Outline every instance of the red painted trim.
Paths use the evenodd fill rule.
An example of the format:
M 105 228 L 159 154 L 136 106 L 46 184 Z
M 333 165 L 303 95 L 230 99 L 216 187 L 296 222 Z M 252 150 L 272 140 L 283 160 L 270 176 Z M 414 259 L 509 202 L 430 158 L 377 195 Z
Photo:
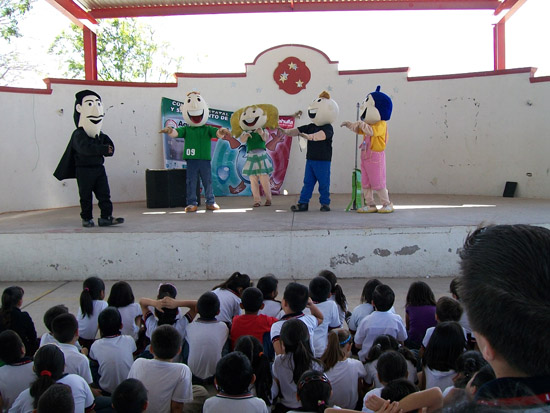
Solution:
M 410 69 L 409 67 L 401 67 L 399 68 L 389 68 L 377 69 L 355 70 L 343 70 L 338 72 L 339 75 L 357 75 L 370 74 L 393 73 L 408 73 Z
M 246 73 L 176 73 L 173 75 L 177 78 L 233 78 L 231 77 L 239 78 L 246 77 Z
M 548 82 L 550 82 L 550 76 L 542 76 L 540 77 L 531 77 L 530 80 L 531 83 Z
M 507 21 L 524 5 L 527 0 L 506 0 L 502 3 L 502 7 L 496 9 L 494 15 L 498 15 L 502 10 L 507 9 L 508 9 L 508 11 L 505 15 L 505 16 L 500 20 L 505 22 Z
M 248 63 L 244 64 L 247 66 L 251 65 L 255 65 L 259 59 L 262 55 L 274 50 L 285 47 L 299 47 L 309 49 L 314 51 L 320 54 L 326 59 L 329 64 L 338 64 L 339 62 L 338 61 L 334 61 L 329 58 L 327 54 L 320 50 L 311 46 L 299 44 L 281 44 L 283 45 L 278 45 L 267 49 L 258 54 L 252 63 Z
M 85 71 L 85 76 L 86 80 L 97 80 L 97 38 L 96 34 L 86 27 L 83 27 L 83 41 L 84 49 Z
M 70 0 L 45 0 L 50 4 L 68 17 L 76 24 L 81 28 L 84 26 L 80 19 L 84 19 L 95 25 L 99 23 L 92 16 L 83 9 L 77 5 L 74 1 Z
M 506 63 L 505 57 L 506 53 L 505 40 L 505 22 L 503 18 L 501 21 L 494 25 L 493 30 L 494 52 L 494 70 L 506 70 Z
M 109 81 L 93 80 L 71 79 L 49 78 L 44 79 L 44 81 L 49 87 L 54 84 L 63 84 L 86 85 L 106 86 L 123 87 L 141 87 L 146 88 L 169 87 L 177 87 L 177 83 L 159 83 L 137 82 L 129 82 Z
M 526 68 L 521 68 L 501 70 L 494 71 L 476 72 L 458 74 L 438 75 L 429 76 L 409 77 L 407 81 L 420 81 L 441 80 L 458 79 L 467 78 L 484 77 L 504 75 L 518 74 L 525 73 L 530 73 L 530 76 L 533 76 L 537 68 L 528 67 Z
M 52 89 L 48 87 L 48 89 L 23 88 L 19 87 L 0 86 L 0 92 L 13 93 L 35 94 L 52 94 Z

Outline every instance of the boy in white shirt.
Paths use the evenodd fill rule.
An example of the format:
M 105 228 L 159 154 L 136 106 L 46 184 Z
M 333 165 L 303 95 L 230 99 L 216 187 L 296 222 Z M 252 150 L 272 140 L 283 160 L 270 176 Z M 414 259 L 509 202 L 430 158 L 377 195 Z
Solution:
M 136 345 L 133 337 L 126 335 L 121 335 L 122 321 L 119 311 L 114 307 L 108 307 L 98 315 L 98 322 L 101 338 L 93 343 L 90 349 L 89 355 L 90 359 L 96 361 L 99 365 L 99 377 L 98 384 L 104 394 L 109 395 L 114 391 L 118 384 L 127 378 L 131 367 L 134 361 L 133 352 L 136 351 Z
M 341 327 L 339 312 L 336 302 L 327 299 L 331 296 L 331 283 L 325 278 L 319 276 L 310 281 L 309 288 L 309 295 L 314 303 L 323 314 L 323 321 L 314 329 L 314 333 L 312 338 L 313 344 L 314 354 L 316 358 L 320 358 L 327 346 L 328 334 L 329 330 L 335 329 Z
M 375 311 L 361 320 L 354 338 L 355 345 L 359 350 L 358 356 L 360 360 L 364 362 L 369 351 L 376 337 L 383 334 L 391 335 L 402 344 L 407 338 L 407 334 L 405 326 L 401 317 L 391 311 L 395 299 L 395 295 L 392 289 L 387 285 L 381 284 L 374 289 L 372 302 Z
M 69 313 L 68 308 L 64 305 L 57 305 L 50 308 L 44 313 L 43 320 L 44 324 L 48 331 L 42 335 L 39 346 L 42 347 L 43 345 L 52 343 L 54 344 L 58 344 L 57 340 L 53 337 L 52 328 L 52 323 L 53 319 L 59 315 Z
M 173 363 L 172 361 L 181 351 L 182 337 L 174 327 L 167 325 L 161 325 L 153 332 L 151 341 L 150 350 L 154 356 L 152 360 L 140 358 L 136 359 L 131 368 L 128 377 L 140 380 L 148 391 L 148 407 L 146 412 L 157 413 L 165 413 L 182 412 L 185 403 L 193 400 L 191 373 L 189 367 L 181 363 Z

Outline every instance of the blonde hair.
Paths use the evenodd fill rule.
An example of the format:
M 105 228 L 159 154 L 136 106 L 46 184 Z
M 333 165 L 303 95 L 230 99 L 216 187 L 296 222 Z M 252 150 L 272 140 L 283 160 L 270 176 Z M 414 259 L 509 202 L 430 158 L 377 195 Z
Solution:
M 351 335 L 349 331 L 345 329 L 336 329 L 329 332 L 328 337 L 327 346 L 322 356 L 321 355 L 321 360 L 325 368 L 325 372 L 329 370 L 333 367 L 340 361 L 344 360 L 346 356 L 344 349 L 347 344 L 351 342 Z
M 267 121 L 263 128 L 276 129 L 278 126 L 278 121 L 279 117 L 278 110 L 274 105 L 268 104 L 257 104 L 253 105 L 250 105 L 240 109 L 233 113 L 230 120 L 231 129 L 234 136 L 240 136 L 243 131 L 240 125 L 240 118 L 243 112 L 250 108 L 260 108 L 267 116 Z

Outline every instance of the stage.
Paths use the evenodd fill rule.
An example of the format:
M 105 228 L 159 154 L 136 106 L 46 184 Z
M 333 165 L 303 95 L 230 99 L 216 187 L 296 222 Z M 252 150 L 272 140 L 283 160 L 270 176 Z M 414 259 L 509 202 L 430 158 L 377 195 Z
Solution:
M 275 196 L 271 207 L 252 208 L 252 199 L 248 197 L 218 197 L 219 211 L 204 211 L 204 203 L 197 213 L 184 213 L 183 208 L 147 209 L 145 202 L 116 203 L 114 216 L 123 216 L 127 221 L 122 225 L 110 227 L 81 228 L 78 207 L 0 214 L 0 237 L 2 281 L 33 281 L 78 280 L 94 275 L 110 280 L 216 280 L 225 278 L 234 271 L 246 272 L 254 279 L 271 272 L 281 279 L 309 279 L 322 269 L 331 269 L 341 278 L 451 276 L 458 274 L 458 251 L 467 233 L 480 224 L 507 224 L 522 223 L 550 227 L 550 200 L 477 196 L 415 195 L 391 194 L 396 211 L 391 214 L 361 214 L 345 211 L 350 195 L 332 194 L 331 212 L 320 212 L 316 193 L 308 212 L 294 213 L 288 208 L 297 201 L 297 195 Z M 99 211 L 95 205 L 96 224 Z

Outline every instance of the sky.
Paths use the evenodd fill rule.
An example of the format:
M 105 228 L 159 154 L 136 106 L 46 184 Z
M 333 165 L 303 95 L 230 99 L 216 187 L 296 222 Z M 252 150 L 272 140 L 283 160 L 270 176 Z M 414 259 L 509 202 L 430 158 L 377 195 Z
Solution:
M 169 53 L 184 57 L 181 72 L 214 73 L 241 73 L 245 71 L 245 63 L 250 63 L 263 51 L 276 45 L 292 43 L 312 46 L 327 54 L 331 60 L 338 61 L 340 70 L 410 67 L 409 76 L 418 76 L 493 70 L 493 26 L 503 15 L 495 16 L 489 11 L 386 11 L 285 13 L 174 16 L 139 19 L 155 28 L 155 37 L 160 43 L 169 42 Z M 21 38 L 13 39 L 9 45 L 0 43 L 0 54 L 15 48 L 23 58 L 35 64 L 37 69 L 11 86 L 44 88 L 43 79 L 47 77 L 64 77 L 57 58 L 46 53 L 58 33 L 70 27 L 70 21 L 44 0 L 36 0 L 32 9 L 20 22 Z M 508 22 L 506 28 L 506 68 L 537 67 L 536 76 L 550 76 L 550 56 L 548 44 L 550 28 L 545 27 L 550 13 L 550 0 L 528 0 Z

